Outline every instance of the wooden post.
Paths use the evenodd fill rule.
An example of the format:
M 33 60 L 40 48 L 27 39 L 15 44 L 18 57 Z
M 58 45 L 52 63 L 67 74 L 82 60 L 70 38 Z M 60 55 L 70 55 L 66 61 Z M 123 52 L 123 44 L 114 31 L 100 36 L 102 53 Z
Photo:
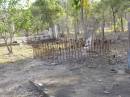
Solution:
M 128 39 L 128 69 L 130 72 L 130 13 L 129 11 L 127 15 L 128 25 L 128 34 L 129 32 Z
M 128 68 L 130 71 L 130 19 L 128 22 L 128 34 L 129 32 L 128 39 Z

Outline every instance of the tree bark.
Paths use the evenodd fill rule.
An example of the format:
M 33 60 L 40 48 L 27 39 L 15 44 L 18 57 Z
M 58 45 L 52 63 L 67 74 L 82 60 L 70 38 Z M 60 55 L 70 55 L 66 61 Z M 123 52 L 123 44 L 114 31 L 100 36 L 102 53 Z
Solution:
M 128 39 L 128 70 L 130 70 L 130 21 L 128 21 L 128 34 L 129 32 Z
M 114 25 L 113 23 L 114 27 L 114 32 L 116 33 L 117 32 L 116 29 L 116 15 L 113 8 L 112 9 L 113 21 Z
M 51 31 L 51 37 L 54 38 L 55 38 L 55 35 L 54 26 L 53 22 L 49 22 L 49 26 Z
M 77 26 L 77 22 L 76 20 L 74 24 L 75 32 L 75 40 L 77 40 L 77 33 L 78 35 Z
M 82 26 L 84 34 L 84 36 L 85 40 L 88 36 L 85 34 L 87 34 L 87 30 L 84 19 L 84 13 L 83 4 L 83 0 L 80 0 L 81 4 L 81 18 Z
M 68 2 L 66 2 L 66 26 L 68 36 L 70 33 L 68 23 L 68 17 L 69 19 L 68 14 Z
M 3 37 L 3 38 L 5 42 L 6 47 L 8 51 L 8 54 L 13 54 L 12 45 L 12 41 L 10 41 L 9 45 L 6 37 Z M 12 39 L 11 38 L 11 40 L 12 40 Z
M 105 38 L 105 18 L 103 13 L 103 17 L 102 26 L 102 40 L 106 39 Z
M 13 52 L 11 44 L 6 46 L 8 47 L 7 48 L 9 52 L 9 54 L 13 54 Z
M 121 15 L 120 19 L 121 25 L 121 31 L 124 32 L 124 28 L 123 17 Z
M 29 35 L 29 31 L 28 30 L 24 30 L 26 31 L 25 36 L 26 37 L 30 36 Z
M 65 24 L 61 23 L 60 26 L 61 33 L 60 37 L 64 37 L 65 33 L 63 25 Z

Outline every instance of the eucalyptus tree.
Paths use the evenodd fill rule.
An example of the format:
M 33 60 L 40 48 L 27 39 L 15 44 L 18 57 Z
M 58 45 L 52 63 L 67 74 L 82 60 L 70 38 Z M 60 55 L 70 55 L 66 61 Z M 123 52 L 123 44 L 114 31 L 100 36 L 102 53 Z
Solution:
M 106 6 L 105 10 L 110 12 L 110 15 L 112 15 L 112 20 L 113 24 L 114 32 L 117 32 L 117 21 L 120 16 L 122 28 L 122 32 L 123 30 L 123 16 L 127 7 L 129 6 L 128 3 L 129 0 L 101 0 L 102 3 L 103 1 L 105 6 Z
M 52 28 L 52 32 L 54 32 L 54 29 L 53 28 L 55 24 L 57 21 L 58 18 L 60 18 L 58 17 L 62 15 L 62 8 L 58 1 L 59 0 L 38 0 L 33 4 L 31 10 L 32 8 L 32 12 L 34 17 L 38 17 L 40 20 L 41 22 L 42 20 L 42 25 L 47 25 L 47 28 L 51 27 Z
M 116 15 L 118 11 L 119 5 L 122 0 L 102 0 L 107 3 L 104 5 L 108 5 L 105 7 L 108 7 L 107 11 L 108 10 L 110 9 L 111 13 L 112 11 L 113 20 L 114 32 L 118 32 L 116 30 Z
M 91 13 L 92 15 L 90 16 L 94 16 L 96 19 L 99 26 L 98 27 L 99 30 L 101 30 L 102 34 L 102 39 L 106 38 L 105 37 L 105 26 L 108 20 L 109 20 L 109 15 L 108 17 L 109 12 L 110 11 L 106 10 L 106 6 L 104 1 L 100 1 L 102 2 L 94 2 L 92 6 L 92 7 L 91 11 L 92 9 Z M 102 29 L 100 29 L 100 28 L 101 28 Z
M 120 21 L 120 23 L 121 31 L 124 32 L 124 23 L 126 22 L 124 22 L 126 18 L 127 10 L 129 8 L 130 2 L 129 0 L 123 0 L 120 4 L 120 8 L 117 10 L 119 10 L 117 14 Z
M 77 0 L 67 0 L 66 4 L 67 6 L 66 10 L 67 9 L 68 10 L 67 13 L 68 17 L 69 15 L 69 21 L 70 19 L 69 24 L 73 25 L 69 28 L 74 29 L 72 30 L 70 31 L 74 31 L 75 35 L 75 39 L 77 39 L 78 35 L 81 31 L 80 31 L 81 17 L 80 6 L 79 8 L 80 0 L 75 1 Z M 78 2 L 79 4 L 77 4 Z
M 85 35 L 83 36 L 86 38 L 90 37 L 90 35 L 88 35 L 87 26 L 87 24 L 86 24 L 89 13 L 90 9 L 90 1 L 88 0 L 72 0 L 72 6 L 76 13 L 78 13 L 80 16 L 80 21 L 82 25 L 83 31 Z

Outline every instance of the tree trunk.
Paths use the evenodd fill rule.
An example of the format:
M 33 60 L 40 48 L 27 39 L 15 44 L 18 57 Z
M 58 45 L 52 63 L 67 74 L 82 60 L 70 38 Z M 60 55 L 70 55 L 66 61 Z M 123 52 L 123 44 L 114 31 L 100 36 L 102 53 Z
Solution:
M 103 17 L 102 26 L 102 40 L 106 39 L 105 38 L 105 28 L 104 30 L 105 26 L 105 20 L 104 15 L 103 13 Z
M 86 33 L 87 35 L 87 31 L 84 19 L 84 13 L 83 4 L 83 0 L 81 0 L 81 18 L 82 26 L 84 34 L 84 38 L 88 38 L 87 37 Z
M 70 33 L 68 23 L 68 2 L 66 2 L 66 25 L 67 33 L 69 36 Z
M 54 40 L 55 36 L 55 26 L 52 26 L 51 30 L 52 28 L 52 37 Z
M 25 36 L 26 37 L 30 36 L 29 35 L 29 31 L 28 30 L 24 30 L 26 31 Z
M 60 26 L 60 33 L 61 31 L 60 37 L 64 37 L 65 33 L 63 25 L 65 24 L 62 23 L 58 26 Z
M 60 24 L 57 24 L 58 32 L 61 33 Z
M 76 20 L 74 24 L 75 32 L 75 40 L 77 40 L 77 33 L 78 35 L 77 27 L 77 23 Z
M 105 33 L 104 29 L 105 25 L 103 21 L 102 26 L 102 40 L 106 39 L 105 38 L 105 34 L 104 31 Z
M 83 9 L 83 5 L 82 4 L 83 4 L 83 0 L 80 0 L 81 4 L 81 18 L 83 24 L 84 22 L 84 17 L 83 13 L 84 13 Z
M 11 41 L 8 45 L 8 42 L 6 38 L 4 36 L 3 40 L 4 39 L 6 47 L 8 51 L 8 54 L 12 54 L 13 52 L 12 47 L 12 43 Z M 11 40 L 12 40 L 12 39 L 11 38 Z
M 114 32 L 116 33 L 117 32 L 116 29 L 116 22 L 115 18 L 116 20 L 115 13 L 113 13 L 113 17 L 114 27 Z
M 39 33 L 39 29 L 37 27 L 36 32 L 37 30 L 37 36 Z
M 128 21 L 128 34 L 129 32 L 128 39 L 128 70 L 130 70 L 130 21 Z
M 68 36 L 70 32 L 69 29 L 68 25 L 66 26 L 67 30 L 67 31 Z M 67 24 L 68 24 L 68 23 L 67 22 Z
M 124 27 L 123 18 L 122 15 L 120 19 L 121 25 L 121 31 L 124 32 Z
M 113 9 L 112 7 L 112 9 L 113 21 L 114 25 L 113 23 L 114 27 L 114 32 L 116 33 L 117 32 L 116 29 L 116 15 Z
M 54 38 L 55 38 L 55 35 L 54 26 L 53 22 L 49 22 L 49 26 L 51 31 L 51 37 Z
M 9 54 L 13 54 L 13 52 L 11 44 L 10 45 L 6 45 L 7 49 L 9 53 Z

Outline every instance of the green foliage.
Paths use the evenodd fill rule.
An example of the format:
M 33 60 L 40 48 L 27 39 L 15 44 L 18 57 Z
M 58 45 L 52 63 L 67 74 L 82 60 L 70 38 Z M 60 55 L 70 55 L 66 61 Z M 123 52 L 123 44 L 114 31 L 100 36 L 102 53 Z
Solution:
M 0 23 L 0 32 L 2 36 L 2 33 L 6 31 L 7 29 L 5 28 L 7 28 L 5 23 L 2 21 Z
M 81 4 L 80 0 L 72 0 L 72 5 L 76 10 L 80 9 L 81 5 Z
M 58 18 L 63 14 L 63 10 L 58 1 L 56 0 L 38 0 L 33 4 L 32 9 L 33 14 L 35 17 L 39 17 L 40 20 L 42 20 L 42 22 L 46 24 L 47 22 L 49 25 L 50 26 L 54 26 L 52 25 L 56 22 L 57 18 Z
M 27 10 L 22 10 L 22 14 L 20 20 L 22 21 L 19 22 L 21 27 L 21 29 L 25 29 L 27 31 L 31 28 L 32 24 L 32 14 L 30 10 L 29 9 Z
M 18 7 L 20 0 L 0 0 L 0 7 L 1 5 L 0 16 L 3 17 L 4 15 L 4 22 L 5 20 L 8 22 L 4 23 L 1 19 L 0 22 L 1 22 L 0 27 L 0 32 L 7 31 L 8 31 L 12 24 L 13 26 L 14 24 L 15 33 L 22 32 L 22 31 L 31 32 L 37 32 L 41 30 L 41 31 L 47 28 L 51 27 L 55 24 L 60 23 L 61 19 L 64 19 L 65 16 L 68 15 L 68 22 L 71 22 L 72 19 L 75 23 L 76 20 L 80 21 L 81 15 L 81 10 L 83 7 L 83 17 L 88 18 L 88 19 L 93 17 L 96 18 L 99 23 L 103 21 L 104 19 L 106 22 L 110 22 L 112 18 L 112 11 L 115 13 L 117 22 L 119 22 L 118 18 L 119 18 L 123 17 L 123 21 L 125 20 L 124 15 L 129 7 L 130 1 L 128 0 L 102 0 L 99 2 L 90 3 L 90 0 L 68 0 L 64 1 L 58 0 L 35 0 L 37 1 L 33 3 L 30 8 L 18 8 Z M 28 3 L 28 1 L 26 5 L 30 5 Z M 9 27 L 6 26 L 8 25 Z
M 72 0 L 71 3 L 72 1 L 72 6 L 76 9 L 78 10 L 79 9 L 82 7 L 87 10 L 89 9 L 90 5 L 89 0 Z

